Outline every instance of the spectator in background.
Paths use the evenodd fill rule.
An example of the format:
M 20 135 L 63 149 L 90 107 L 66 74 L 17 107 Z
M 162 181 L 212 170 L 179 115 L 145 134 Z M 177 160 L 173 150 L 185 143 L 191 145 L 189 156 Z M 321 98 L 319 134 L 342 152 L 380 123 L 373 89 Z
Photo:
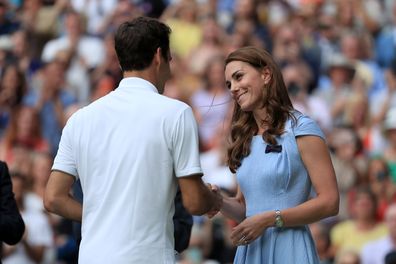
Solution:
M 361 264 L 359 253 L 353 250 L 350 250 L 346 249 L 341 251 L 340 251 L 335 258 L 335 260 L 334 264 Z
M 14 169 L 15 156 L 15 152 L 17 148 L 22 148 L 30 152 L 36 151 L 41 152 L 50 152 L 50 147 L 48 141 L 43 137 L 41 124 L 38 113 L 33 107 L 26 106 L 22 106 L 15 110 L 15 114 L 11 120 L 12 122 L 7 129 L 4 136 L 0 146 L 0 158 L 7 161 L 10 165 L 10 167 Z
M 333 126 L 338 126 L 342 124 L 342 115 L 345 108 L 346 101 L 351 95 L 353 93 L 351 85 L 355 72 L 355 68 L 352 62 L 346 58 L 341 54 L 334 54 L 334 55 L 329 62 L 327 71 L 327 75 L 323 76 L 321 84 L 325 86 L 318 87 L 318 88 L 315 92 L 316 96 L 320 98 L 325 101 L 330 112 Z M 328 79 L 328 84 L 326 85 L 324 79 Z
M 346 99 L 343 113 L 342 114 L 342 125 L 351 127 L 354 130 L 358 137 L 362 148 L 358 150 L 361 157 L 365 155 L 369 157 L 381 153 L 385 145 L 381 127 L 372 117 L 370 113 L 370 105 L 366 93 L 357 90 L 361 84 L 359 78 L 355 78 L 353 84 L 353 93 Z
M 369 184 L 371 189 L 376 196 L 377 202 L 377 219 L 382 222 L 385 218 L 385 214 L 389 205 L 396 202 L 396 187 L 393 183 L 389 173 L 389 169 L 385 160 L 381 156 L 370 158 L 367 171 Z
M 44 195 L 45 188 L 49 177 L 51 168 L 53 161 L 53 159 L 49 152 L 39 152 L 35 151 L 37 152 L 32 153 L 32 163 L 30 175 L 32 183 L 29 187 L 26 192 L 25 207 L 30 210 L 34 210 L 42 212 L 45 212 L 43 203 Z
M 94 1 L 86 0 L 71 0 L 70 3 L 73 9 L 86 17 L 87 23 L 86 21 L 87 27 L 87 33 L 91 35 L 100 35 L 101 33 L 102 27 L 106 20 L 108 16 L 112 13 L 117 6 L 117 2 L 121 2 L 117 0 Z
M 333 227 L 330 234 L 332 243 L 336 256 L 344 250 L 351 250 L 359 255 L 363 247 L 368 243 L 384 236 L 388 233 L 385 225 L 377 221 L 376 216 L 376 198 L 373 192 L 368 187 L 361 187 L 356 192 L 353 198 L 352 209 L 352 218 L 340 222 Z
M 90 85 L 89 72 L 104 62 L 105 56 L 105 49 L 102 41 L 98 38 L 86 35 L 84 25 L 81 14 L 74 11 L 68 11 L 65 15 L 65 34 L 48 42 L 44 47 L 42 54 L 42 62 L 49 63 L 57 59 L 61 59 L 65 64 L 65 79 L 69 86 L 69 91 L 73 93 L 73 94 L 79 102 L 85 104 L 89 102 L 90 90 Z
M 39 58 L 35 57 L 32 50 L 31 45 L 29 33 L 24 29 L 20 29 L 12 34 L 11 38 L 12 44 L 12 48 L 9 55 L 14 62 L 18 67 L 19 71 L 21 71 L 24 76 L 24 78 L 29 85 L 30 89 L 30 83 L 34 81 L 32 78 L 37 69 L 41 66 L 41 62 Z
M 372 44 L 372 37 L 366 33 L 360 33 L 352 31 L 348 31 L 343 33 L 340 38 L 340 49 L 342 53 L 348 60 L 352 61 L 355 65 L 356 73 L 361 79 L 365 80 L 366 85 L 367 89 L 365 91 L 369 99 L 370 103 L 374 104 L 383 90 L 387 87 L 386 86 L 384 75 L 381 69 L 378 65 L 373 59 Z M 370 109 L 372 113 L 376 109 Z
M 333 262 L 333 258 L 331 250 L 331 243 L 329 229 L 323 222 L 316 222 L 309 225 L 310 230 L 312 234 L 320 260 L 320 264 L 332 264 Z
M 321 60 L 320 58 L 321 66 L 321 73 L 327 71 L 328 66 L 331 61 L 333 56 L 339 51 L 338 43 L 338 39 L 339 31 L 337 25 L 336 16 L 331 11 L 327 11 L 327 13 L 325 9 L 319 14 L 318 21 L 317 30 L 318 34 L 318 38 L 317 42 L 320 48 L 321 52 Z
M 226 121 L 231 109 L 231 97 L 229 92 L 226 88 L 224 77 L 224 59 L 222 56 L 212 57 L 208 63 L 203 76 L 203 86 L 191 95 L 191 105 L 198 123 L 201 151 L 206 151 L 211 149 L 214 144 L 215 137 L 218 130 L 225 126 Z
M 15 194 L 15 198 L 19 209 L 26 226 L 26 230 L 21 242 L 13 246 L 4 245 L 4 255 L 3 264 L 31 264 L 45 262 L 53 263 L 55 259 L 54 250 L 53 232 L 50 225 L 47 217 L 44 212 L 29 210 L 25 207 L 26 186 L 27 182 L 26 176 L 18 173 L 12 174 L 13 191 Z
M 198 47 L 202 40 L 203 31 L 200 25 L 199 16 L 199 7 L 197 2 L 193 0 L 182 0 L 170 4 L 165 10 L 160 18 L 164 21 L 169 25 L 172 30 L 172 35 L 171 33 L 170 40 L 171 50 L 178 56 L 184 59 L 188 57 L 192 50 Z
M 329 144 L 332 150 L 331 157 L 337 179 L 337 182 L 340 194 L 340 204 L 339 213 L 337 217 L 340 220 L 344 220 L 351 217 L 350 211 L 348 205 L 348 195 L 351 189 L 358 185 L 360 176 L 359 173 L 359 159 L 357 159 L 360 143 L 355 131 L 353 129 L 345 127 L 340 128 L 335 128 L 329 136 Z
M 92 89 L 90 91 L 90 100 L 91 102 L 96 100 L 112 91 L 119 83 L 122 78 L 122 72 L 120 68 L 116 53 L 114 49 L 114 33 L 109 33 L 104 36 L 105 58 L 103 62 L 99 65 L 92 71 L 90 76 Z
M 226 29 L 229 34 L 236 32 L 240 33 L 244 39 L 250 39 L 250 45 L 261 46 L 268 50 L 272 50 L 272 41 L 269 35 L 269 31 L 266 25 L 261 23 L 259 19 L 257 6 L 259 1 L 253 0 L 235 0 L 234 5 L 234 9 L 232 22 Z
M 382 123 L 385 118 L 385 116 L 389 109 L 396 108 L 396 57 L 394 60 L 393 59 L 389 68 L 385 70 L 385 76 L 387 84 L 387 89 L 381 94 L 381 98 L 379 99 L 378 104 L 379 105 L 378 110 L 374 116 L 373 117 L 373 123 L 378 124 L 376 125 L 382 124 Z
M 304 67 L 309 69 L 309 64 L 308 64 L 304 58 L 303 47 L 298 35 L 294 27 L 286 23 L 279 27 L 274 36 L 273 50 L 273 54 L 274 58 L 281 67 L 283 67 L 291 63 L 299 67 Z M 310 75 L 306 76 L 307 80 L 306 80 L 309 84 L 313 79 L 312 72 L 309 70 Z
M 319 45 L 318 38 L 316 30 L 317 22 L 316 22 L 319 12 L 320 1 L 315 0 L 308 3 L 303 4 L 303 8 L 293 13 L 291 16 L 289 24 L 291 24 L 298 37 L 301 47 L 302 56 L 304 60 L 307 64 L 312 74 L 311 78 L 310 78 L 308 83 L 307 92 L 310 93 L 317 87 L 318 81 L 321 71 L 321 49 Z
M 39 114 L 42 134 L 45 140 L 49 143 L 51 155 L 55 155 L 60 139 L 62 129 L 64 126 L 66 121 L 65 116 L 65 109 L 76 102 L 76 100 L 72 94 L 66 89 L 64 80 L 65 72 L 65 66 L 61 61 L 54 60 L 44 65 L 42 69 L 37 73 L 40 80 L 35 87 L 31 87 L 27 95 L 24 99 L 24 104 L 35 108 Z
M 396 60 L 396 40 L 394 36 L 396 29 L 396 1 L 389 1 L 389 5 L 387 10 L 391 13 L 391 19 L 390 24 L 382 28 L 380 34 L 377 36 L 375 44 L 375 54 L 377 63 L 383 68 L 387 68 L 391 66 L 392 61 Z
M 200 157 L 201 164 L 204 175 L 203 177 L 203 181 L 211 183 L 217 186 L 228 194 L 231 195 L 235 195 L 237 186 L 236 181 L 235 174 L 230 171 L 226 163 L 227 159 L 227 146 L 226 139 L 228 138 L 226 135 L 226 131 L 228 131 L 230 124 L 228 116 L 227 120 L 224 120 L 222 127 L 219 127 L 214 136 L 211 149 L 201 152 Z
M 34 59 L 39 59 L 46 42 L 55 37 L 59 32 L 58 24 L 63 13 L 69 5 L 69 0 L 51 0 L 47 1 L 37 0 L 30 0 L 28 1 L 23 1 L 22 6 L 17 15 L 22 25 L 22 27 L 27 33 L 29 41 L 29 49 Z
M 17 206 L 12 188 L 12 183 L 7 165 L 4 161 L 0 161 L 0 263 L 3 255 L 1 255 L 3 242 L 9 245 L 14 245 L 21 240 L 25 230 L 25 225 L 22 218 Z
M 201 41 L 198 46 L 193 49 L 186 60 L 189 71 L 193 74 L 197 75 L 205 81 L 208 66 L 211 60 L 216 57 L 224 56 L 224 49 L 226 34 L 224 30 L 220 27 L 214 17 L 205 17 L 201 23 L 202 27 L 202 37 Z
M 329 109 L 325 101 L 321 98 L 316 96 L 312 96 L 308 94 L 309 77 L 311 74 L 309 67 L 301 67 L 298 65 L 292 63 L 285 66 L 282 70 L 282 72 L 288 92 L 292 102 L 295 109 L 309 116 L 315 120 L 323 131 L 327 134 L 332 130 L 332 121 Z
M 5 131 L 11 122 L 11 117 L 17 108 L 17 107 L 21 105 L 23 97 L 24 97 L 27 91 L 27 87 L 24 74 L 18 67 L 16 64 L 8 64 L 2 69 L 2 73 L 0 79 L 0 137 L 4 136 Z
M 384 22 L 384 17 L 381 11 L 381 1 L 375 0 L 346 0 L 342 1 L 335 1 L 337 5 L 338 15 L 338 22 L 343 29 L 350 30 L 362 31 L 364 29 L 371 33 L 369 34 L 375 35 L 380 29 Z
M 368 243 L 363 247 L 361 255 L 362 264 L 383 264 L 387 254 L 396 248 L 396 204 L 392 204 L 387 208 L 384 219 L 388 230 L 388 235 L 383 238 Z
M 396 182 L 396 108 L 393 108 L 389 109 L 386 115 L 384 122 L 384 127 L 386 138 L 388 143 L 386 148 L 384 150 L 384 157 L 386 161 L 389 168 L 391 177 L 394 183 Z
M 137 1 L 123 0 L 118 0 L 116 4 L 110 13 L 108 13 L 103 22 L 98 29 L 98 33 L 101 37 L 105 36 L 110 33 L 114 33 L 121 24 L 129 20 L 143 15 L 143 12 L 137 6 Z M 112 1 L 114 0 L 109 0 Z
M 4 0 L 0 0 L 0 35 L 10 35 L 14 32 L 19 29 L 20 25 L 19 21 L 10 15 L 9 10 L 9 5 L 8 1 Z

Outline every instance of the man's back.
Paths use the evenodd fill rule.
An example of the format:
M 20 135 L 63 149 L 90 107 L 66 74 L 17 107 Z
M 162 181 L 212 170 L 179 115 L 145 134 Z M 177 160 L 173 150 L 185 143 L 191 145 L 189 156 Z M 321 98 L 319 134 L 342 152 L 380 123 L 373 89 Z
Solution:
M 173 201 L 176 190 L 176 179 L 173 175 L 173 170 L 179 176 L 201 173 L 198 156 L 194 159 L 184 146 L 184 152 L 179 151 L 180 144 L 197 145 L 197 139 L 182 139 L 186 128 L 196 129 L 190 108 L 183 103 L 159 95 L 152 84 L 140 78 L 128 78 L 123 80 L 115 91 L 76 113 L 70 120 L 64 131 L 64 139 L 60 146 L 60 150 L 70 148 L 70 154 L 56 156 L 61 162 L 55 160 L 54 169 L 59 164 L 63 164 L 69 155 L 75 160 L 77 172 L 63 167 L 57 168 L 80 177 L 84 195 L 83 210 L 82 237 L 79 262 L 88 263 L 99 258 L 108 263 L 166 263 L 174 261 L 173 225 L 172 218 L 174 211 Z
M 82 239 L 80 247 L 79 263 L 174 263 L 173 225 L 172 220 L 174 209 L 173 201 L 176 190 L 176 177 L 182 194 L 183 204 L 189 213 L 199 215 L 220 210 L 223 198 L 215 189 L 211 190 L 201 179 L 202 173 L 199 158 L 197 126 L 191 108 L 184 103 L 159 95 L 164 92 L 166 82 L 171 77 L 170 62 L 172 58 L 169 47 L 170 28 L 158 20 L 146 17 L 138 17 L 120 25 L 115 35 L 115 49 L 124 77 L 117 90 L 75 113 L 66 124 L 45 192 L 44 205 L 47 210 L 73 220 L 82 222 Z M 69 194 L 74 182 L 80 176 L 84 198 L 82 205 Z

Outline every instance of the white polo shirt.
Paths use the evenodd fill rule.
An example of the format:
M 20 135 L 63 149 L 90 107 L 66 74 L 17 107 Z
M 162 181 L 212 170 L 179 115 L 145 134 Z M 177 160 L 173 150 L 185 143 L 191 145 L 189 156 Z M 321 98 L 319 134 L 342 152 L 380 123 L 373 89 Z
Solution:
M 176 189 L 176 177 L 180 177 L 202 173 L 199 159 L 197 125 L 190 107 L 185 103 L 160 95 L 155 87 L 147 81 L 139 78 L 124 78 L 116 90 L 76 112 L 68 121 L 63 131 L 57 155 L 52 169 L 66 172 L 80 179 L 84 196 L 82 226 L 82 239 L 80 247 L 79 263 L 85 264 L 98 263 L 174 263 L 174 247 L 173 228 L 174 200 Z

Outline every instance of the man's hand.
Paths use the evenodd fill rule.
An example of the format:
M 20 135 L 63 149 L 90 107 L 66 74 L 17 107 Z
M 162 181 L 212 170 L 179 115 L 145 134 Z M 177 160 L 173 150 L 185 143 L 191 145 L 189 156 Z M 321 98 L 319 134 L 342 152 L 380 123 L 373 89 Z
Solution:
M 213 204 L 211 210 L 208 212 L 207 213 L 208 218 L 212 218 L 220 211 L 223 204 L 223 198 L 221 194 L 220 195 L 220 190 L 216 185 L 212 185 L 209 183 L 207 183 L 208 188 L 210 189 L 214 197 L 213 200 Z

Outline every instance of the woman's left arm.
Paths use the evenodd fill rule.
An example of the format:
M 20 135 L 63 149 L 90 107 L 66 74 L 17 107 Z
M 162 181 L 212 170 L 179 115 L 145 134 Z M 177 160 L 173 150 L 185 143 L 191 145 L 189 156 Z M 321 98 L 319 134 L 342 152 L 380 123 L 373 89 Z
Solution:
M 328 148 L 324 141 L 320 137 L 314 136 L 301 136 L 296 138 L 301 157 L 317 195 L 311 199 L 295 207 L 281 211 L 285 226 L 296 226 L 308 224 L 330 216 L 338 215 L 339 201 L 339 194 L 334 169 L 331 160 Z
M 326 217 L 332 216 L 338 214 L 339 202 L 339 196 L 334 169 L 330 157 L 328 149 L 324 141 L 320 138 L 316 136 L 301 136 L 297 138 L 297 143 L 301 157 L 307 171 L 317 194 L 317 196 L 295 207 L 281 210 L 281 216 L 285 226 L 299 226 L 309 224 L 317 221 Z M 267 228 L 275 225 L 275 211 L 267 211 L 247 218 L 234 228 L 230 238 L 235 245 L 241 245 L 249 243 L 257 238 Z

